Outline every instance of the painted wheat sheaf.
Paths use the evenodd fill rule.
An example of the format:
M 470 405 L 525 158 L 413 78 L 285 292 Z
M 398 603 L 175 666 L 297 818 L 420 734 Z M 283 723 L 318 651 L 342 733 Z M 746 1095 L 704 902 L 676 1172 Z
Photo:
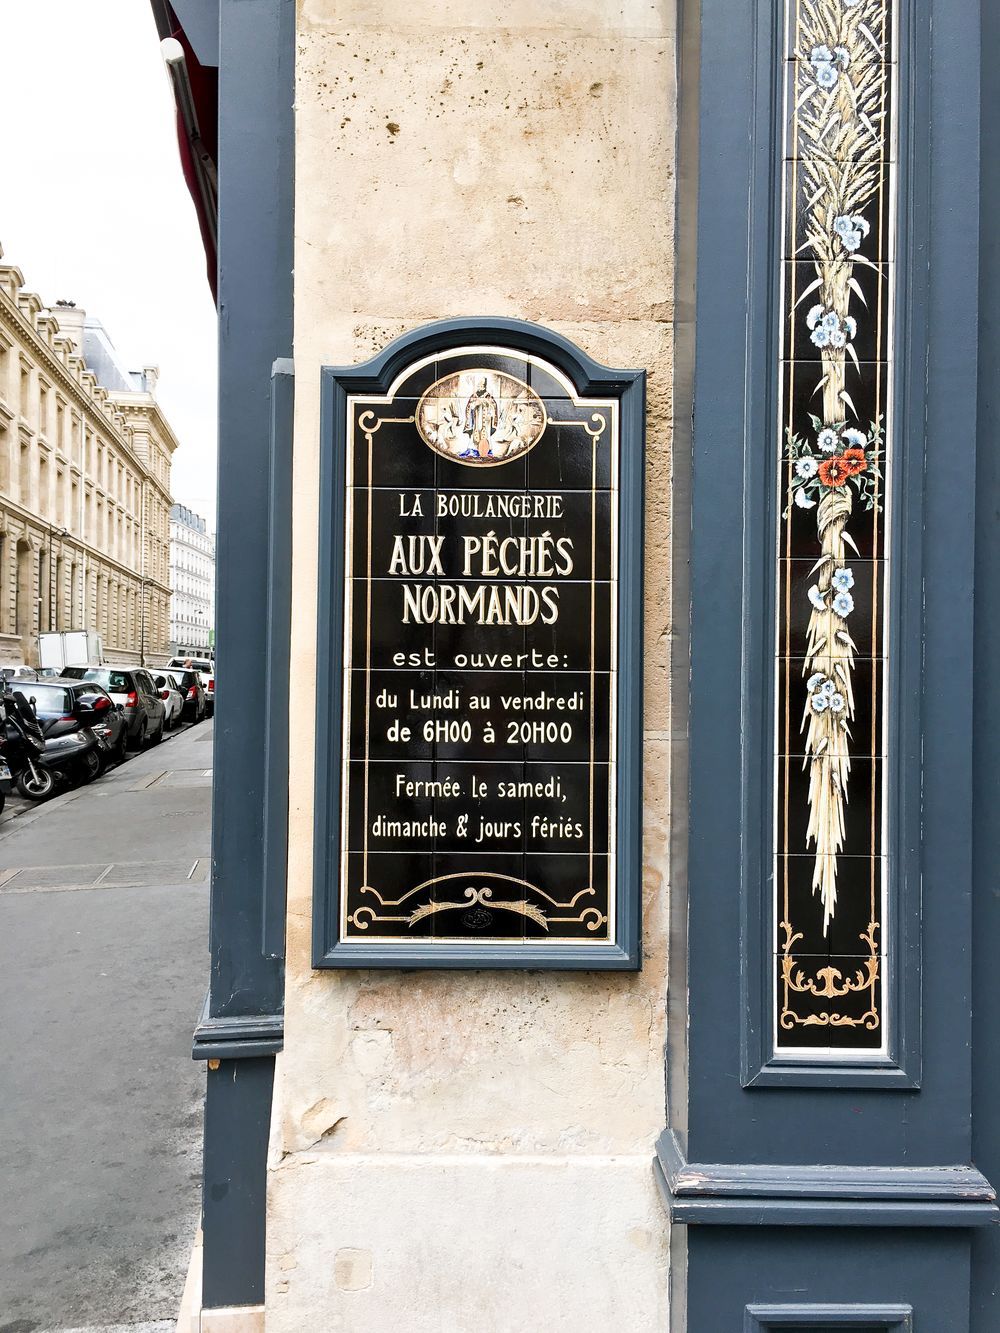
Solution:
M 855 645 L 850 632 L 854 580 L 849 561 L 857 549 L 848 529 L 855 502 L 877 506 L 881 423 L 860 423 L 848 388 L 849 370 L 860 367 L 854 345 L 859 320 L 869 317 L 855 272 L 861 266 L 877 267 L 864 253 L 870 229 L 863 212 L 880 187 L 884 149 L 887 42 L 884 0 L 800 0 L 797 33 L 798 76 L 795 83 L 798 168 L 797 203 L 805 224 L 801 254 L 814 264 L 815 276 L 799 299 L 813 345 L 820 348 L 822 375 L 816 391 L 815 441 L 791 439 L 794 468 L 792 501 L 801 508 L 815 509 L 820 552 L 814 571 L 806 652 L 807 698 L 803 722 L 809 776 L 807 845 L 815 850 L 813 889 L 821 901 L 826 934 L 837 904 L 837 861 L 845 840 L 845 806 L 849 796 L 851 723 L 855 712 L 853 681 Z

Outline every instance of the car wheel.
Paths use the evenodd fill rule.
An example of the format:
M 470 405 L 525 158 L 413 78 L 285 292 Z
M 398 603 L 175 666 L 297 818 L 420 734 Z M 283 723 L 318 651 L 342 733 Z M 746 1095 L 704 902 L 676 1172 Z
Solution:
M 146 742 L 147 728 L 147 720 L 143 718 L 134 740 L 136 750 L 140 750 L 144 748 Z
M 30 768 L 25 767 L 17 777 L 17 785 L 21 795 L 30 800 L 39 801 L 44 799 L 51 794 L 55 784 L 54 775 L 48 770 L 36 764 L 34 774 Z
M 149 743 L 151 747 L 160 744 L 163 738 L 165 726 L 165 719 L 160 721 L 161 722 L 158 730 L 151 736 Z
M 127 728 L 123 726 L 119 740 L 115 750 L 115 759 L 119 764 L 124 762 L 127 758 L 128 740 Z

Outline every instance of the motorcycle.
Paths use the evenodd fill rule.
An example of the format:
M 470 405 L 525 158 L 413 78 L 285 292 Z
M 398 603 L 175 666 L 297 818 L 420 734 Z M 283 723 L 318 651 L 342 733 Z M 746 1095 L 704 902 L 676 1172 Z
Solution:
M 13 777 L 3 746 L 3 737 L 0 735 L 0 814 L 6 805 L 6 796 L 12 791 L 14 784 Z
M 31 800 L 42 800 L 51 793 L 55 784 L 55 775 L 43 762 L 46 747 L 41 728 L 29 703 L 19 694 L 9 691 L 0 696 L 3 738 L 1 745 L 3 756 L 21 794 Z
M 50 795 L 58 783 L 71 786 L 92 780 L 101 772 L 105 755 L 109 748 L 108 740 L 85 725 L 65 734 L 45 737 L 32 707 L 22 694 L 12 692 L 3 696 L 6 741 L 3 748 L 19 792 L 29 800 L 40 801 Z

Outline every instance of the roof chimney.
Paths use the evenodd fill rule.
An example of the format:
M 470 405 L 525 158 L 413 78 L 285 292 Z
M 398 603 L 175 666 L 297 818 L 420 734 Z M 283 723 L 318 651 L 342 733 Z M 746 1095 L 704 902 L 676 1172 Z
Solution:
M 83 356 L 83 334 L 86 312 L 84 308 L 77 306 L 75 302 L 64 300 L 58 300 L 51 311 L 57 321 L 60 333 L 67 337 L 71 340 L 78 355 Z

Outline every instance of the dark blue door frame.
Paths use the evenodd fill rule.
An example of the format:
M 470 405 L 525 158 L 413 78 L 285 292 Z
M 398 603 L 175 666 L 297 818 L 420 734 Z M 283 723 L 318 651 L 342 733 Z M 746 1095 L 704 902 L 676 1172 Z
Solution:
M 674 706 L 690 719 L 675 757 L 674 890 L 669 1008 L 669 1118 L 654 1167 L 673 1223 L 674 1327 L 696 1333 L 743 1328 L 890 1328 L 981 1333 L 1000 1328 L 998 1214 L 993 1187 L 1000 1171 L 995 973 L 1000 934 L 994 875 L 1000 851 L 995 752 L 1000 730 L 992 667 L 998 652 L 997 440 L 1000 266 L 994 234 L 1000 190 L 987 129 L 1000 120 L 1000 86 L 992 60 L 984 61 L 980 115 L 980 4 L 923 0 L 901 5 L 900 91 L 901 151 L 898 356 L 903 360 L 895 430 L 904 450 L 895 550 L 903 576 L 893 609 L 898 711 L 889 730 L 908 798 L 899 802 L 897 864 L 904 867 L 889 956 L 902 981 L 890 1061 L 777 1068 L 759 1059 L 769 1040 L 759 923 L 769 891 L 755 848 L 770 829 L 766 791 L 771 762 L 758 716 L 769 706 L 771 648 L 757 616 L 771 571 L 758 530 L 774 439 L 774 178 L 782 163 L 782 5 L 685 0 L 681 28 L 677 384 L 675 509 L 691 508 L 691 525 L 675 522 L 675 624 L 691 628 L 677 655 Z M 983 7 L 985 49 L 996 51 L 1000 22 Z
M 205 1309 L 260 1304 L 264 1296 L 266 1165 L 275 1054 L 282 1045 L 288 654 L 290 551 L 292 267 L 295 0 L 219 0 L 219 473 L 217 611 L 217 687 L 215 713 L 210 983 L 204 1014 L 195 1032 L 194 1057 L 208 1062 L 204 1145 L 202 1302 Z

